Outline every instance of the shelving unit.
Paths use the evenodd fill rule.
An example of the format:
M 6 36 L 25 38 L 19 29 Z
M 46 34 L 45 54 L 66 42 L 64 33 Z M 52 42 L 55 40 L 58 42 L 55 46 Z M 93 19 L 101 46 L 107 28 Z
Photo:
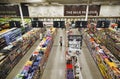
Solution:
M 0 51 L 3 55 L 2 54 L 3 58 L 1 58 L 0 63 L 0 74 L 1 78 L 5 78 L 10 72 L 14 67 L 26 53 L 29 49 L 35 42 L 39 37 L 40 29 L 34 29 L 28 32 L 20 38 L 17 40 L 13 42 L 12 43 L 12 44 L 6 47 Z
M 44 69 L 46 65 L 45 63 L 47 62 L 51 48 L 54 41 L 53 41 L 56 30 L 57 29 L 52 28 L 50 31 L 49 29 L 50 33 L 51 34 L 46 34 L 46 35 L 43 39 L 38 45 L 37 48 L 36 48 L 31 56 L 24 66 L 20 73 L 14 78 L 16 79 L 22 79 L 23 78 L 36 79 L 40 78 L 44 71 Z M 27 70 L 26 68 L 27 65 Z M 40 59 L 37 59 L 38 58 Z
M 98 66 L 99 70 L 100 68 L 101 74 L 102 74 L 104 79 L 119 79 L 120 77 L 120 69 L 119 71 L 120 64 L 119 60 L 113 55 L 113 52 L 112 54 L 110 49 L 109 51 L 105 45 L 104 47 L 105 40 L 104 39 L 106 38 L 102 39 L 104 41 L 98 40 L 101 38 L 98 36 L 100 38 L 93 37 L 96 36 L 96 32 L 95 35 L 92 33 L 86 33 L 85 35 L 85 39 L 84 39 L 87 45 L 89 50 L 90 50 L 91 54 L 93 57 L 93 58 Z M 110 44 L 109 45 L 110 47 Z
M 78 55 L 80 54 L 80 50 L 81 46 L 80 48 L 81 44 L 80 46 L 82 39 L 80 35 L 72 35 L 69 33 L 68 32 L 67 46 L 68 44 L 67 49 L 65 54 L 66 60 L 66 79 L 82 79 L 82 76 L 80 68 L 81 69 L 79 62 L 79 60 Z

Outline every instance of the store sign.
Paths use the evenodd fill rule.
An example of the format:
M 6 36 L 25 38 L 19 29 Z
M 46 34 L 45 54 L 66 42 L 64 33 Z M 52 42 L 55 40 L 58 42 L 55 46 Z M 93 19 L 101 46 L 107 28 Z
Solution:
M 44 21 L 43 24 L 45 26 L 53 26 L 53 21 Z
M 12 16 L 17 17 L 15 16 L 20 16 L 19 6 L 17 5 L 10 6 L 9 4 L 9 7 L 6 3 L 6 5 L 0 4 L 0 15 L 1 17 L 6 16 Z M 21 4 L 22 12 L 23 12 L 23 16 L 29 16 L 28 8 L 29 7 L 24 5 L 26 4 Z
M 64 8 L 64 16 L 85 16 L 86 15 L 86 11 L 87 5 L 65 5 Z M 99 16 L 100 9 L 100 5 L 90 5 L 89 7 L 89 11 L 88 15 L 93 16 Z
M 81 41 L 82 39 L 81 35 L 69 35 L 68 37 L 68 41 L 71 41 L 75 39 L 77 41 Z
M 18 6 L 0 6 L 0 16 L 19 16 L 20 15 Z

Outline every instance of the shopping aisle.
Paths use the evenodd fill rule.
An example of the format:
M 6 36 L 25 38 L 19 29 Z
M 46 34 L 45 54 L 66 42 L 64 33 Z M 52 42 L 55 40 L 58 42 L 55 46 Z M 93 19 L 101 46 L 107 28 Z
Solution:
M 103 79 L 103 78 L 99 70 L 92 57 L 88 49 L 87 48 L 86 44 L 85 44 L 83 40 L 83 44 L 81 54 L 79 56 L 79 61 L 82 68 L 81 70 L 83 78 L 84 79 Z M 76 29 L 73 30 L 74 34 L 78 34 L 76 35 L 80 34 L 78 30 Z
M 37 43 L 34 43 L 32 47 L 30 49 L 19 62 L 13 69 L 9 74 L 6 79 L 14 79 L 15 77 L 22 69 L 27 60 L 29 60 L 30 57 L 33 52 L 38 45 L 40 41 L 39 39 L 35 42 Z
M 47 62 L 46 67 L 43 74 L 41 79 L 65 79 L 65 73 L 66 75 L 65 70 L 65 66 L 66 68 L 65 61 L 65 39 L 66 41 L 65 36 L 65 30 L 59 29 L 57 29 L 57 35 L 56 35 L 54 43 L 52 48 Z M 59 39 L 61 35 L 63 38 L 63 45 L 62 48 L 59 44 Z

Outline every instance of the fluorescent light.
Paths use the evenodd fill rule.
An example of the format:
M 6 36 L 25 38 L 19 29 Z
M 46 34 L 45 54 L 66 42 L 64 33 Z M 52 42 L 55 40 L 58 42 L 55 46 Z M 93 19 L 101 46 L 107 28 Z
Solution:
M 45 2 L 47 0 L 25 0 L 28 2 Z

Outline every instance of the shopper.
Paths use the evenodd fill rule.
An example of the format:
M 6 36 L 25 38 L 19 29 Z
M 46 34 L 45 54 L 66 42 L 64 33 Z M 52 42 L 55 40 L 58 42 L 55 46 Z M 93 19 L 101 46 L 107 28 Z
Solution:
M 43 36 L 41 32 L 40 35 L 40 41 L 42 41 Z
M 82 67 L 80 65 L 80 70 L 82 70 Z
M 60 41 L 60 46 L 62 46 L 62 36 L 60 36 L 60 40 L 59 43 Z

